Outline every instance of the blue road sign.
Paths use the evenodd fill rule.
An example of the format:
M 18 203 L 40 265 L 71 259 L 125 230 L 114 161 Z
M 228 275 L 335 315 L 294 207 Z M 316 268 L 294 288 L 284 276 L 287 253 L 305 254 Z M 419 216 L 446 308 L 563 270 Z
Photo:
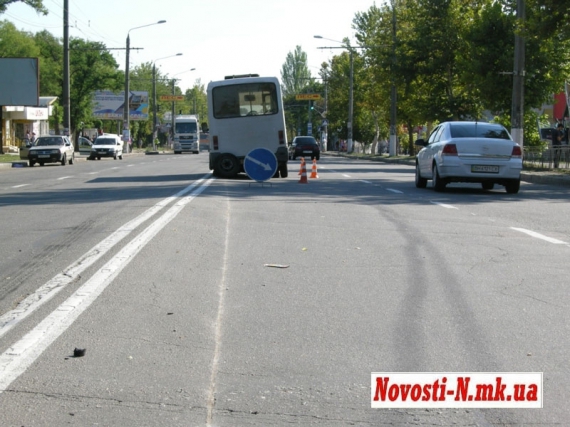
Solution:
M 273 152 L 265 148 L 257 148 L 250 151 L 246 156 L 244 160 L 244 169 L 247 175 L 253 180 L 260 182 L 269 180 L 277 172 L 277 159 Z

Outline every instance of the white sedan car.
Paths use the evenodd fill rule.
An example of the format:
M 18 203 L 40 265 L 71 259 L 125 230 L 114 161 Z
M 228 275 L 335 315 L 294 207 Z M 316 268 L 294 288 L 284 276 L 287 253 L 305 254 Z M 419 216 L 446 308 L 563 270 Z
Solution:
M 514 194 L 519 192 L 520 185 L 520 176 L 522 169 L 522 151 L 520 146 L 514 142 L 506 128 L 499 124 L 480 122 L 443 122 L 436 127 L 430 135 L 428 140 L 418 139 L 415 144 L 423 147 L 416 156 L 416 164 L 415 183 L 417 188 L 426 188 L 428 179 L 432 181 L 432 185 L 435 191 L 443 191 L 448 183 L 455 182 L 479 182 L 484 190 L 492 190 L 495 184 L 505 186 L 506 192 Z

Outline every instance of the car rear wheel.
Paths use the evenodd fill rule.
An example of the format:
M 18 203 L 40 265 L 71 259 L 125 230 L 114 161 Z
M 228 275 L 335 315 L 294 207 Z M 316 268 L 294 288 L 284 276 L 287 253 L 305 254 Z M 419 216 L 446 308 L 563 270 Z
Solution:
M 72 155 L 68 162 L 70 164 L 68 165 L 73 165 L 74 161 L 74 154 L 72 154 Z
M 29 166 L 32 167 L 35 165 L 35 161 L 31 160 L 29 162 Z
M 444 191 L 446 186 L 446 182 L 440 177 L 437 167 L 438 166 L 434 163 L 432 171 L 432 181 L 433 187 L 436 192 L 440 192 Z
M 287 178 L 288 176 L 288 163 L 286 162 L 280 162 L 278 166 L 278 170 L 281 177 L 282 178 Z
M 427 184 L 427 179 L 421 177 L 419 168 L 419 164 L 416 163 L 415 178 L 415 184 L 416 188 L 426 188 Z
M 226 178 L 232 177 L 238 174 L 240 169 L 240 164 L 238 159 L 233 155 L 228 153 L 224 153 L 219 156 L 216 160 L 214 167 L 214 169 L 219 176 Z
M 65 166 L 67 160 L 66 155 L 67 154 L 63 154 L 62 160 L 61 161 L 61 165 L 64 166 Z
M 483 190 L 492 190 L 494 187 L 494 183 L 492 182 L 482 182 L 481 185 Z
M 512 194 L 516 194 L 519 192 L 520 186 L 520 179 L 515 179 L 517 180 L 512 180 L 505 184 L 505 188 L 507 193 Z

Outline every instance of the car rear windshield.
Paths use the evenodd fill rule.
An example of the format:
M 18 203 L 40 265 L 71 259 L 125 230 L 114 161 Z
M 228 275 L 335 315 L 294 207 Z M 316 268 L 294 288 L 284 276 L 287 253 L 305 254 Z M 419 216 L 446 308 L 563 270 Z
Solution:
M 295 138 L 294 143 L 298 145 L 302 144 L 305 145 L 316 145 L 316 141 L 314 138 L 310 137 L 305 138 L 301 138 L 297 137 L 299 138 Z
M 94 145 L 115 145 L 116 143 L 116 141 L 114 139 L 110 138 L 97 138 L 94 143 Z
M 451 138 L 468 138 L 472 137 L 489 138 L 511 140 L 510 136 L 505 128 L 499 125 L 487 123 L 452 123 L 450 126 Z

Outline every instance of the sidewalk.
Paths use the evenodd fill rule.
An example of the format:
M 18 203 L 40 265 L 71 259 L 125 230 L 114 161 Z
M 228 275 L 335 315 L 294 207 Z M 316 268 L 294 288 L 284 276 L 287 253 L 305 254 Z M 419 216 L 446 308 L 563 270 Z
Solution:
M 570 187 L 570 174 L 566 174 L 550 170 L 540 171 L 527 171 L 523 170 L 521 173 L 521 181 L 537 184 L 552 185 L 566 186 Z M 321 152 L 321 155 L 336 156 L 344 157 L 359 160 L 363 160 L 387 163 L 404 164 L 414 166 L 415 162 L 414 158 L 397 158 L 383 157 L 376 155 L 360 155 L 356 156 L 329 150 L 328 152 Z

